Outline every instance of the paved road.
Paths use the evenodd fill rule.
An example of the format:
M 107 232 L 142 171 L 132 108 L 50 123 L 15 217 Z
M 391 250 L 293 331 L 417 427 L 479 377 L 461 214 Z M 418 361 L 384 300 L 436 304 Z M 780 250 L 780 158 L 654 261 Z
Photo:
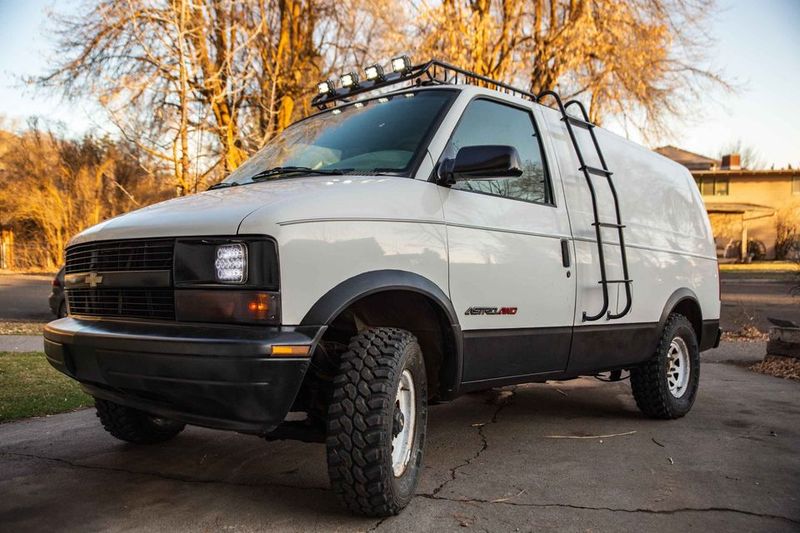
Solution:
M 0 524 L 8 531 L 35 531 L 57 527 L 65 531 L 124 530 L 196 531 L 201 530 L 389 531 L 476 530 L 501 531 L 555 530 L 564 531 L 799 531 L 800 522 L 800 384 L 752 373 L 740 366 L 710 362 L 757 357 L 763 352 L 763 343 L 729 344 L 705 357 L 699 397 L 692 413 L 683 419 L 669 422 L 645 420 L 636 410 L 627 383 L 605 384 L 591 379 L 518 387 L 511 392 L 470 395 L 432 409 L 423 479 L 416 498 L 400 516 L 382 521 L 354 517 L 342 512 L 328 486 L 322 445 L 265 441 L 249 436 L 190 427 L 170 443 L 145 448 L 119 443 L 103 432 L 91 410 L 0 425 Z M 634 434 L 598 439 L 567 439 L 550 437 L 620 434 Z
M 0 320 L 9 319 L 39 322 L 52 320 L 54 318 L 48 306 L 48 297 L 51 290 L 52 276 L 5 274 L 0 274 Z
M 746 325 L 753 325 L 764 331 L 768 331 L 770 324 L 766 317 L 772 317 L 788 319 L 800 324 L 800 293 L 794 296 L 789 292 L 798 282 L 755 279 L 732 278 L 723 276 L 721 285 L 722 293 L 722 308 L 721 319 L 723 331 L 735 331 Z

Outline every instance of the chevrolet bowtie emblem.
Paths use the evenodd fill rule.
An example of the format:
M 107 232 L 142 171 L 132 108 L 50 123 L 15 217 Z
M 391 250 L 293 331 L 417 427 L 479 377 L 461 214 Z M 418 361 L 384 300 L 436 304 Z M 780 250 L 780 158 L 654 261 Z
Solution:
M 93 272 L 85 275 L 85 282 L 92 288 L 94 288 L 101 284 L 103 280 L 103 276 Z

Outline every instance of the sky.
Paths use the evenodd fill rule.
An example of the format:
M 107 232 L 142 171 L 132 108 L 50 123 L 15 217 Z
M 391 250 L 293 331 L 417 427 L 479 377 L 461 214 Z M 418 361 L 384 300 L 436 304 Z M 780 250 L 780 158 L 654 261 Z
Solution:
M 723 148 L 737 141 L 756 149 L 763 163 L 781 168 L 789 164 L 796 168 L 800 165 L 800 29 L 800 0 L 719 0 L 719 11 L 709 18 L 709 32 L 717 42 L 708 55 L 711 64 L 738 87 L 734 93 L 715 92 L 708 94 L 697 108 L 691 109 L 684 119 L 672 121 L 671 136 L 651 141 L 652 146 L 670 144 L 715 158 Z M 0 0 L 0 116 L 23 125 L 27 118 L 36 115 L 63 122 L 68 132 L 77 135 L 92 128 L 111 131 L 100 110 L 90 101 L 79 99 L 72 102 L 25 87 L 19 78 L 43 73 L 59 54 L 47 32 L 51 12 L 55 5 L 59 12 L 73 10 L 80 4 L 71 0 Z M 611 124 L 610 128 L 624 135 L 620 127 Z M 642 142 L 635 132 L 630 138 Z

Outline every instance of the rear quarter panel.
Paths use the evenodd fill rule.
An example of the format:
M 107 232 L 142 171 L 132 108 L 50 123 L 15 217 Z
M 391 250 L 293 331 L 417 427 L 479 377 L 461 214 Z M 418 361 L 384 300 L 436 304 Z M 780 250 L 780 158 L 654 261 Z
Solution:
M 596 133 L 617 191 L 623 224 L 630 276 L 633 280 L 633 305 L 630 314 L 615 323 L 650 323 L 658 321 L 670 296 L 680 288 L 688 288 L 697 295 L 704 320 L 718 319 L 720 310 L 717 264 L 712 234 L 705 208 L 696 186 L 687 169 L 638 145 L 597 127 Z M 596 313 L 602 306 L 598 257 L 590 192 L 560 113 L 548 108 L 541 108 L 549 138 L 557 155 L 557 164 L 563 181 L 575 243 L 578 281 L 578 302 L 575 319 L 576 326 L 604 324 L 606 320 L 590 323 L 582 322 L 582 312 Z M 603 240 L 609 279 L 623 279 L 616 229 L 603 229 Z M 598 200 L 600 220 L 614 221 L 613 199 L 605 178 L 592 176 Z M 575 128 L 586 164 L 597 167 L 601 166 L 587 131 Z M 611 287 L 611 310 L 621 310 L 624 305 L 624 290 L 621 285 Z

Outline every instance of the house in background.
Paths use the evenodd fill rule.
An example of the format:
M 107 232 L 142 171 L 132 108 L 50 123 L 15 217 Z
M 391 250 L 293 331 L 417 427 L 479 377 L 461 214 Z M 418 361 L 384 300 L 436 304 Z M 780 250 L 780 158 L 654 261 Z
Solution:
M 724 155 L 720 161 L 671 146 L 663 146 L 655 151 L 687 167 L 693 175 L 702 195 L 713 229 L 719 257 L 735 259 L 752 256 L 757 259 L 775 259 L 779 224 L 800 224 L 800 170 L 791 169 L 753 170 L 741 168 L 739 154 Z

